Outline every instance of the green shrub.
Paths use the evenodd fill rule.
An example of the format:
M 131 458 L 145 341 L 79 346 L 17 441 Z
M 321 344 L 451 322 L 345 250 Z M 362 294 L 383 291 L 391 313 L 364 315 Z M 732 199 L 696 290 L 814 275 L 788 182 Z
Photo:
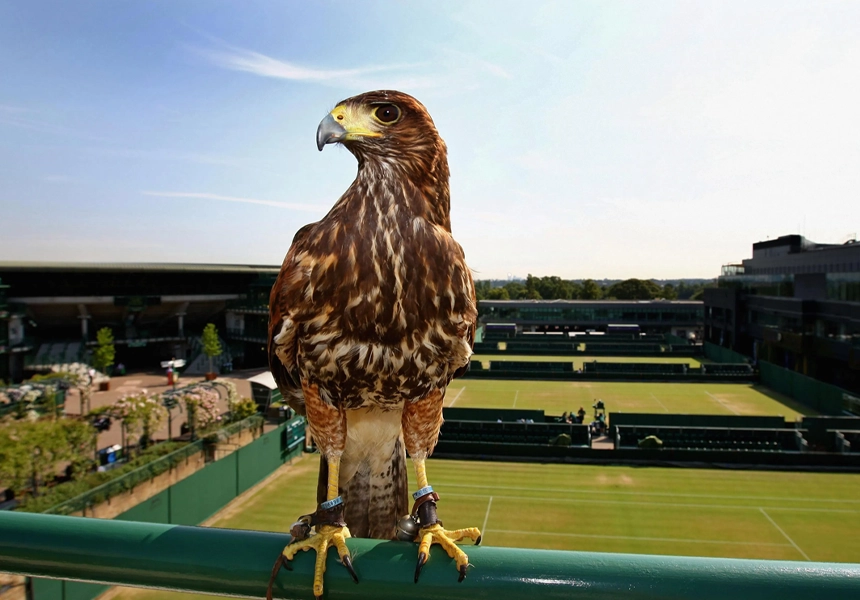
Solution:
M 26 497 L 17 510 L 28 512 L 42 512 L 105 484 L 117 479 L 181 448 L 187 444 L 176 442 L 165 442 L 148 448 L 140 453 L 137 457 L 120 467 L 107 471 L 88 473 L 79 480 L 66 482 L 50 488 L 38 497 Z M 139 483 L 164 472 L 182 459 L 174 461 L 162 461 L 156 466 L 147 470 L 141 470 L 141 477 L 127 478 L 118 483 L 121 487 L 111 495 L 132 489 Z M 91 498 L 92 503 L 98 503 L 108 499 L 109 495 L 98 493 Z

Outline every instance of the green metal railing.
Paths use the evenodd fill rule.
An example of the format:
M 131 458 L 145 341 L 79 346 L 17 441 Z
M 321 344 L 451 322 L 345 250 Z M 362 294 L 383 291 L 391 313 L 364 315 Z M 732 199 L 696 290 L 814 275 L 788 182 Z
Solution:
M 201 452 L 204 448 L 204 441 L 197 441 L 185 445 L 169 454 L 165 455 L 81 494 L 60 503 L 44 511 L 47 514 L 66 514 L 84 510 L 120 494 L 131 490 L 142 482 L 150 480 L 174 467 L 194 454 Z
M 68 514 L 84 510 L 134 488 L 142 482 L 150 480 L 174 467 L 194 454 L 203 451 L 206 440 L 197 440 L 120 476 L 79 495 L 54 506 L 43 512 L 49 514 Z M 212 436 L 212 440 L 226 439 L 246 429 L 261 427 L 263 420 L 258 414 L 247 418 L 210 433 L 207 437 Z
M 415 544 L 351 538 L 348 543 L 361 584 L 355 585 L 332 551 L 329 555 L 326 588 L 327 598 L 407 598 L 411 600 L 456 598 L 504 600 L 510 598 L 597 600 L 712 600 L 730 598 L 734 600 L 808 599 L 847 600 L 860 598 L 860 564 L 845 564 L 588 553 L 485 547 L 467 547 L 472 565 L 464 582 L 458 585 L 455 567 L 441 549 L 435 547 L 418 584 L 412 583 L 417 550 Z M 274 559 L 290 538 L 283 534 L 18 513 L 0 512 L 0 571 L 31 576 L 259 598 L 264 596 Z M 311 598 L 313 554 L 301 553 L 293 563 L 293 571 L 281 570 L 275 583 L 276 598 Z

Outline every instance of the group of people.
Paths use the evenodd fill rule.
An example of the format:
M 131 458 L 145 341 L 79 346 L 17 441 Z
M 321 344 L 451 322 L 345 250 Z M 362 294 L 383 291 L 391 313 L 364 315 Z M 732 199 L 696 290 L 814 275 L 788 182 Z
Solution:
M 607 430 L 607 426 L 605 410 L 605 406 L 602 400 L 597 399 L 593 407 L 595 410 L 595 416 L 593 421 L 589 423 L 592 435 L 605 435 Z M 562 415 L 563 422 L 574 424 L 581 424 L 585 423 L 586 413 L 585 409 L 581 406 L 577 412 L 564 412 Z
M 565 423 L 582 424 L 586 416 L 586 412 L 583 407 L 580 407 L 578 411 L 575 414 L 572 410 L 570 413 L 565 412 L 561 415 Z

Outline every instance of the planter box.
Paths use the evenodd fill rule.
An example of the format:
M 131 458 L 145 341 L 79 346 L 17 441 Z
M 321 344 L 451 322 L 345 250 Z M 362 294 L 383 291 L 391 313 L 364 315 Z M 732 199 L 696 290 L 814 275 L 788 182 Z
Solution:
M 110 381 L 104 381 L 99 383 L 99 391 L 109 391 L 110 389 Z

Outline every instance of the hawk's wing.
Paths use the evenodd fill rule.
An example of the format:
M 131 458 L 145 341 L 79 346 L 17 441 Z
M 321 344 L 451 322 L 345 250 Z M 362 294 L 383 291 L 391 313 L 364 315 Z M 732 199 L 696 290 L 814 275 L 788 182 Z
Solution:
M 313 223 L 302 227 L 295 235 L 270 295 L 270 313 L 268 337 L 268 356 L 270 369 L 281 393 L 288 404 L 299 414 L 305 415 L 305 406 L 297 360 L 297 337 L 299 326 L 297 317 L 301 307 L 301 301 L 307 279 L 307 272 L 297 259 L 297 255 L 303 253 L 309 231 L 317 224 Z
M 468 341 L 469 348 L 473 349 L 474 345 L 477 323 L 477 300 L 475 287 L 471 272 L 464 264 L 464 278 L 467 279 L 464 287 L 467 289 L 471 299 L 469 314 L 465 316 L 467 328 L 464 336 Z M 457 369 L 451 379 L 460 377 L 468 371 L 471 363 L 469 361 L 463 366 Z

